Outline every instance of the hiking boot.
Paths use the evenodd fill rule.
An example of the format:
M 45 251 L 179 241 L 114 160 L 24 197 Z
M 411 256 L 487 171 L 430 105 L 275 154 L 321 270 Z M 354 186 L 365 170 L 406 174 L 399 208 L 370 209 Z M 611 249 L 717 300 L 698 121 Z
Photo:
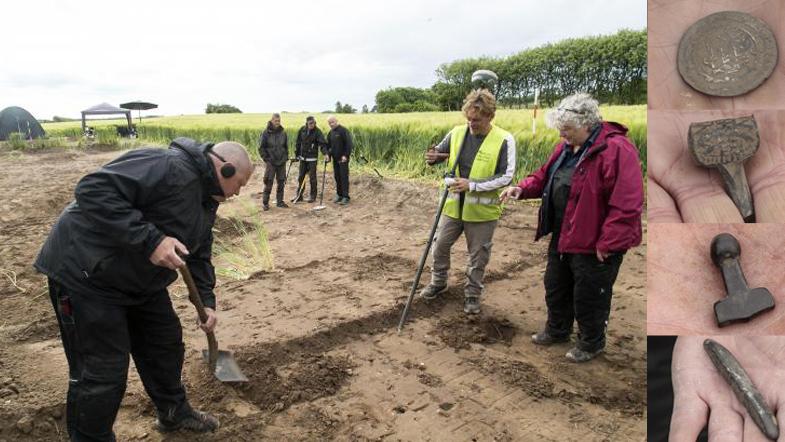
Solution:
M 567 352 L 566 357 L 569 360 L 573 362 L 580 363 L 586 362 L 594 358 L 604 351 L 602 348 L 593 352 L 588 352 L 575 347 Z
M 315 197 L 309 197 L 305 199 L 304 202 L 308 203 L 312 203 L 315 202 Z
M 351 200 L 347 197 L 344 197 L 337 203 L 343 205 L 348 205 L 350 201 Z
M 343 197 L 339 195 L 333 199 L 334 204 L 335 203 L 340 203 L 343 199 Z
M 270 208 L 269 204 L 263 204 L 262 206 L 262 210 L 265 211 L 269 211 L 270 209 Z
M 548 333 L 548 332 L 544 330 L 531 336 L 532 342 L 538 345 L 546 346 L 558 343 L 563 343 L 569 341 L 569 336 L 561 337 L 555 337 Z
M 278 201 L 276 204 L 276 207 L 281 208 L 287 208 L 289 207 L 286 203 L 282 201 Z
M 471 315 L 475 315 L 481 313 L 480 299 L 477 297 L 466 297 L 464 301 L 464 313 Z
M 426 287 L 421 290 L 419 294 L 423 299 L 427 300 L 431 300 L 436 299 L 438 295 L 447 291 L 447 286 L 437 286 L 429 283 Z
M 179 418 L 168 419 L 159 417 L 156 423 L 158 431 L 166 433 L 181 430 L 187 430 L 200 433 L 212 432 L 218 429 L 220 424 L 217 418 L 205 412 L 191 409 L 187 414 Z

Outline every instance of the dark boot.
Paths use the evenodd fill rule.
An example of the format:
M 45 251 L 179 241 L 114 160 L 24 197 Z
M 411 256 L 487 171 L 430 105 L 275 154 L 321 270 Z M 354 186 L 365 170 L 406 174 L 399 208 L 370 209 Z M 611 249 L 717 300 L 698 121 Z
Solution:
M 189 406 L 189 410 L 181 416 L 174 418 L 170 418 L 160 415 L 155 425 L 160 432 L 171 432 L 181 430 L 187 430 L 199 433 L 212 432 L 218 429 L 220 425 L 219 420 L 215 417 L 205 412 L 192 409 Z

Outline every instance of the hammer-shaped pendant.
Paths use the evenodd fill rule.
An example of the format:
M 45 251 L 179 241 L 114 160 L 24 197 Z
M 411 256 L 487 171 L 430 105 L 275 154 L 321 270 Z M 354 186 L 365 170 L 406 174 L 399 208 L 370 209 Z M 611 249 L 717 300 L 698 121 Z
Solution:
M 739 262 L 740 252 L 740 245 L 735 237 L 727 233 L 723 233 L 714 237 L 711 244 L 711 254 L 713 262 L 721 269 L 728 296 L 714 304 L 715 315 L 719 326 L 722 327 L 738 321 L 746 321 L 759 314 L 774 308 L 774 300 L 769 290 L 765 288 L 758 288 L 750 289 L 744 276 Z
M 760 141 L 757 126 L 753 116 L 694 123 L 690 124 L 688 138 L 688 145 L 693 157 L 698 164 L 705 167 L 716 168 L 722 176 L 725 189 L 739 210 L 745 222 L 754 222 L 754 212 L 752 199 L 744 168 L 744 162 L 757 151 Z

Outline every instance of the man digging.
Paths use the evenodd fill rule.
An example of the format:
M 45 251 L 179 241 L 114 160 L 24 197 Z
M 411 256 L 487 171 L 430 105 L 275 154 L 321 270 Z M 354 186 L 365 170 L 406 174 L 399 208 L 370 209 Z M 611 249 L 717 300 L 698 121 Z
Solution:
M 48 276 L 48 285 L 69 367 L 69 381 L 66 412 L 68 435 L 74 441 L 114 441 L 113 424 L 125 392 L 130 354 L 158 415 L 157 428 L 164 432 L 186 429 L 198 432 L 214 431 L 220 425 L 215 416 L 190 408 L 181 379 L 184 356 L 182 329 L 166 288 L 178 278 L 175 269 L 187 265 L 196 283 L 208 317 L 201 327 L 208 332 L 216 327 L 215 274 L 211 261 L 212 229 L 219 203 L 239 193 L 253 172 L 253 166 L 244 147 L 238 143 L 199 144 L 189 138 L 176 138 L 167 149 L 151 148 L 130 151 L 81 179 L 75 188 L 75 199 L 58 218 L 35 262 L 35 268 Z

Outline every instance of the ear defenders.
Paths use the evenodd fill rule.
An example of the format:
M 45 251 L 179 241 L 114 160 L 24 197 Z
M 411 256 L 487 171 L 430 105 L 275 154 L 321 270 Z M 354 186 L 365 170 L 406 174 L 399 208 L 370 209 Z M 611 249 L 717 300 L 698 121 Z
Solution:
M 230 162 L 226 161 L 222 156 L 212 150 L 212 146 L 207 148 L 207 153 L 214 156 L 224 163 L 220 168 L 220 173 L 222 177 L 226 178 L 230 178 L 236 174 L 236 169 L 234 165 Z

